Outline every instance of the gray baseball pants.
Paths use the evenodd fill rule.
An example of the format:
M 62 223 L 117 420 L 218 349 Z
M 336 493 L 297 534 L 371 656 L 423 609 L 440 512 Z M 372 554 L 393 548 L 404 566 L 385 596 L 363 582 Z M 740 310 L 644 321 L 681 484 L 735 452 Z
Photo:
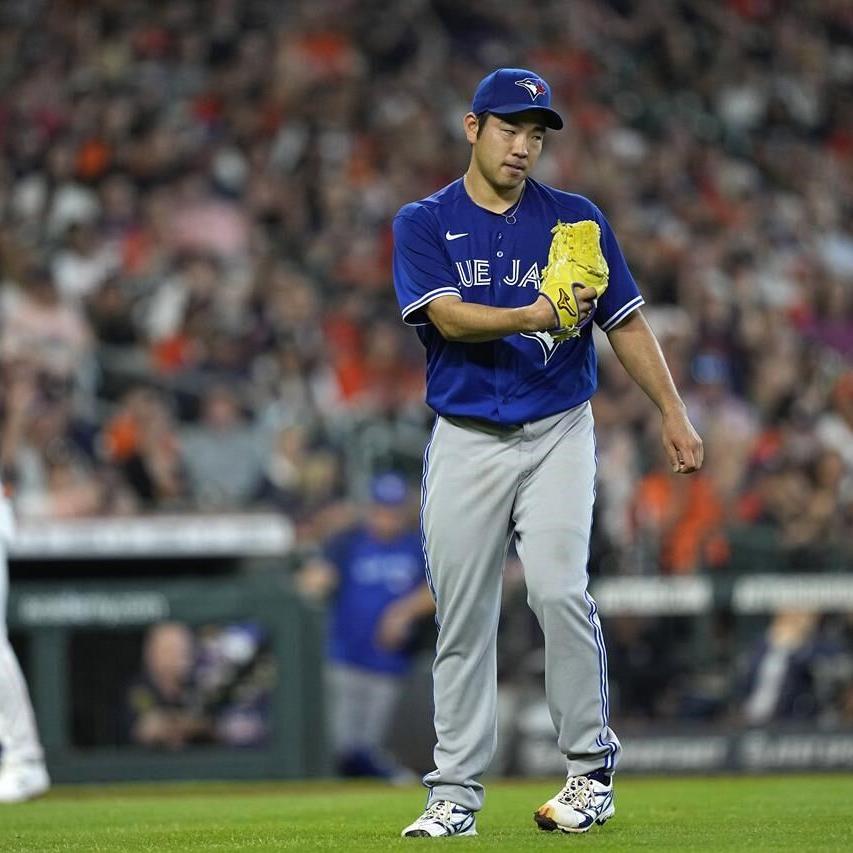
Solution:
M 545 689 L 559 748 L 566 757 L 568 775 L 614 769 L 620 753 L 619 741 L 608 725 L 608 695 L 605 647 L 595 604 L 587 591 L 587 563 L 594 497 L 595 447 L 591 407 L 588 402 L 565 412 L 511 429 L 463 418 L 438 417 L 425 453 L 422 487 L 422 520 L 428 580 L 436 600 L 439 630 L 433 670 L 437 743 L 434 753 L 436 769 L 423 778 L 431 801 L 449 800 L 476 811 L 482 807 L 484 793 L 480 779 L 495 753 L 497 692 L 496 647 L 504 563 L 511 536 L 524 567 L 529 603 L 545 636 Z
M 403 688 L 404 679 L 400 676 L 365 670 L 337 663 L 331 663 L 328 668 L 327 678 L 330 698 L 332 739 L 335 751 L 339 756 L 358 749 L 377 750 L 383 746 L 393 714 Z

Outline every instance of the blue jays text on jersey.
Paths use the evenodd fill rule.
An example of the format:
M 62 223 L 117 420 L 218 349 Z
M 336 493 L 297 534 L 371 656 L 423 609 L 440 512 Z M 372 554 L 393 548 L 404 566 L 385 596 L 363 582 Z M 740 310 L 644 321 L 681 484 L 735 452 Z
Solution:
M 429 321 L 424 309 L 432 300 L 449 294 L 465 301 L 497 307 L 522 307 L 535 301 L 551 242 L 551 228 L 558 222 L 594 221 L 601 227 L 602 250 L 610 268 L 609 286 L 597 304 L 593 320 L 607 332 L 644 303 L 612 231 L 600 210 L 587 198 L 551 188 L 528 178 L 512 223 L 470 200 L 461 178 L 426 199 L 403 206 L 394 219 L 394 283 L 404 322 L 415 326 L 427 352 L 427 402 L 438 414 L 479 418 L 500 424 L 519 424 L 537 420 L 577 406 L 590 398 L 596 390 L 596 357 L 589 323 L 579 337 L 556 344 L 547 332 L 516 334 L 482 344 L 447 341 Z

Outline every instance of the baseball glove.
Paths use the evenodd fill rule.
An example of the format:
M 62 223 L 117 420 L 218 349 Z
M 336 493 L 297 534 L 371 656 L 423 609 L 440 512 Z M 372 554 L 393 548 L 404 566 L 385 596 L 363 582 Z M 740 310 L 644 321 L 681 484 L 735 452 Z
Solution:
M 552 339 L 560 341 L 580 335 L 579 311 L 573 285 L 578 284 L 595 289 L 599 298 L 608 286 L 609 269 L 600 245 L 600 227 L 596 222 L 589 220 L 572 223 L 559 222 L 551 231 L 553 237 L 549 252 L 548 263 L 542 272 L 540 291 L 550 302 L 558 318 L 558 328 L 550 332 Z

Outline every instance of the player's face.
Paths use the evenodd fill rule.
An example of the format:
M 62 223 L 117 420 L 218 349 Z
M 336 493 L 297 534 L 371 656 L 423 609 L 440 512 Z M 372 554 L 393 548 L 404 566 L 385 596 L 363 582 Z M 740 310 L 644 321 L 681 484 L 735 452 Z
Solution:
M 381 539 L 392 539 L 401 534 L 407 525 L 407 513 L 404 507 L 394 506 L 384 506 L 380 504 L 374 504 L 368 516 L 368 523 L 373 533 Z
M 479 135 L 474 132 L 473 147 L 474 163 L 485 179 L 498 190 L 511 190 L 519 186 L 534 167 L 541 153 L 545 134 L 545 129 L 535 112 L 514 115 L 511 120 L 488 114 Z

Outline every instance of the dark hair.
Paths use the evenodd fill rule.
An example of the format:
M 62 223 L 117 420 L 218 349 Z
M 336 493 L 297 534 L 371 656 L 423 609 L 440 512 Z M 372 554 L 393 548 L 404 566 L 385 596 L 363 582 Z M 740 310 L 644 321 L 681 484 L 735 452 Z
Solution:
M 476 115 L 478 122 L 477 139 L 479 139 L 484 129 L 485 124 L 487 119 L 490 114 L 488 111 L 484 111 Z

